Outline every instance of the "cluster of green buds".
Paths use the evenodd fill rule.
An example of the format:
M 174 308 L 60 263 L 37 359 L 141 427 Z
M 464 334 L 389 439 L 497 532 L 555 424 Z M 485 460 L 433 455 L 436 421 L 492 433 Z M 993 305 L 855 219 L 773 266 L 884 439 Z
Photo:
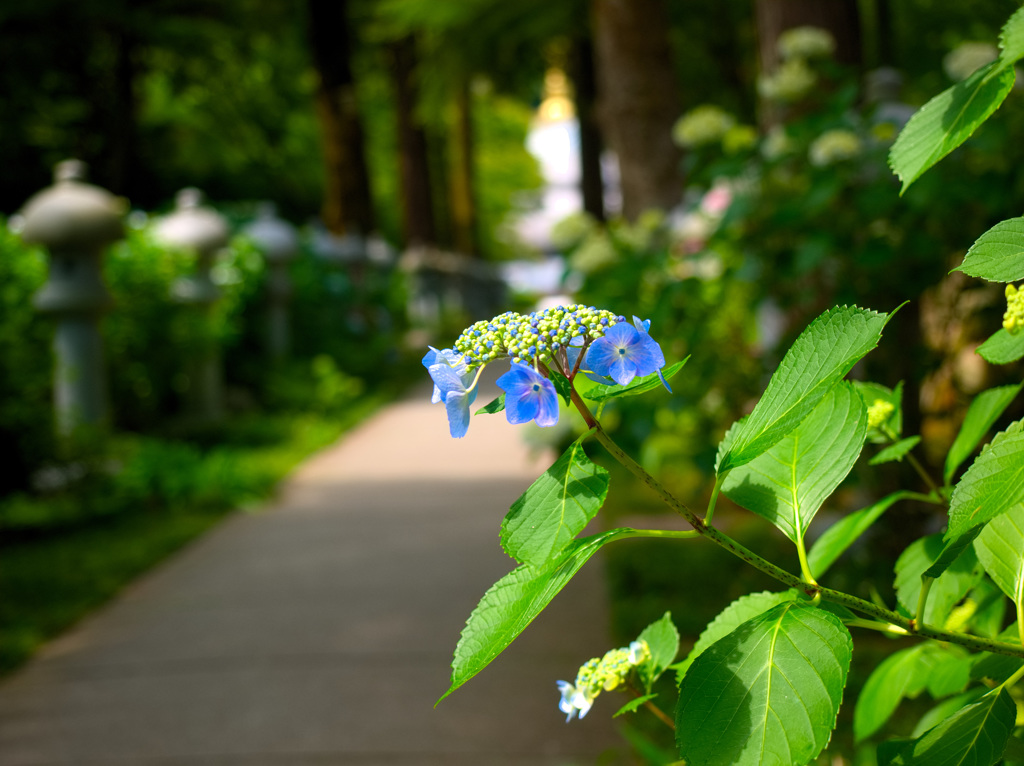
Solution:
M 531 364 L 548 363 L 560 349 L 566 348 L 575 337 L 583 337 L 585 342 L 601 337 L 606 329 L 625 319 L 609 311 L 581 305 L 551 307 L 525 316 L 514 312 L 506 312 L 491 319 L 478 321 L 465 330 L 454 343 L 453 348 L 464 360 L 470 370 L 499 358 L 510 357 L 513 362 Z
M 1011 334 L 1018 334 L 1024 326 L 1024 290 L 1018 290 L 1013 284 L 1008 284 L 1005 289 L 1005 294 L 1007 302 L 1007 308 L 1003 318 L 1003 327 Z
M 580 667 L 574 685 L 564 681 L 557 682 L 562 696 L 559 705 L 560 709 L 567 714 L 567 721 L 578 713 L 580 718 L 584 717 L 601 691 L 611 691 L 623 684 L 631 671 L 651 658 L 650 650 L 646 641 L 638 640 L 631 643 L 629 647 L 610 650 L 602 658 L 593 658 Z
M 868 428 L 879 428 L 884 424 L 895 410 L 895 406 L 890 402 L 883 399 L 876 399 L 868 408 L 867 412 Z

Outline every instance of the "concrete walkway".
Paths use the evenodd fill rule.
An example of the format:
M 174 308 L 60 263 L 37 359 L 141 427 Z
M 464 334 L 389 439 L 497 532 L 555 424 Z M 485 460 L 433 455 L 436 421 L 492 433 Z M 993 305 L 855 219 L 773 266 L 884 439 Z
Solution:
M 590 562 L 549 608 L 500 659 L 435 709 L 433 704 L 447 688 L 451 656 L 464 622 L 487 587 L 514 567 L 498 546 L 498 526 L 509 505 L 550 462 L 550 454 L 531 464 L 516 431 L 500 415 L 475 417 L 465 440 L 449 438 L 442 405 L 430 406 L 427 393 L 387 408 L 336 445 L 302 465 L 263 512 L 236 515 L 126 590 L 116 601 L 46 648 L 35 661 L 0 685 L 0 766 L 53 766 L 71 764 L 162 766 L 462 765 L 593 764 L 610 748 L 622 748 L 609 717 L 618 699 L 567 726 L 557 707 L 556 679 L 571 679 L 580 663 L 609 649 L 599 556 Z

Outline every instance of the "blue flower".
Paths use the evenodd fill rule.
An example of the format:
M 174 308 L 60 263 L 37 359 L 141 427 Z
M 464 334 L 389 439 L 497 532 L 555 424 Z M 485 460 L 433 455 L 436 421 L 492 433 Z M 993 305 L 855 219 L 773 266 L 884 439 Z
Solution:
M 638 376 L 642 377 L 657 371 L 668 389 L 660 370 L 665 364 L 665 358 L 659 345 L 648 335 L 649 321 L 644 322 L 634 316 L 634 327 L 622 321 L 607 330 L 603 336 L 593 341 L 588 350 L 585 362 L 590 371 L 600 376 L 607 377 L 620 385 L 626 385 Z
M 467 433 L 470 415 L 470 406 L 477 396 L 476 380 L 478 376 L 467 370 L 467 365 L 461 356 L 457 355 L 450 349 L 440 350 L 431 348 L 422 361 L 434 383 L 432 403 L 444 402 L 447 412 L 451 435 L 456 438 L 461 438 Z
M 451 349 L 439 350 L 433 347 L 428 347 L 429 349 L 422 360 L 423 366 L 427 368 L 429 372 L 431 366 L 438 364 L 445 363 L 452 368 L 461 376 L 467 375 L 467 364 L 464 357 Z M 435 381 L 431 402 L 437 403 L 442 401 L 442 395 L 439 387 Z
M 506 394 L 505 406 L 508 423 L 518 424 L 535 420 L 538 426 L 547 427 L 555 425 L 558 419 L 558 403 L 556 391 L 551 381 L 539 373 L 531 366 L 519 363 L 512 363 L 511 370 L 497 379 L 497 384 Z
M 566 722 L 570 721 L 578 712 L 580 720 L 584 717 L 591 707 L 594 699 L 587 693 L 588 689 L 582 688 L 578 689 L 567 681 L 558 681 L 557 685 L 562 696 L 559 702 L 559 709 L 567 715 Z

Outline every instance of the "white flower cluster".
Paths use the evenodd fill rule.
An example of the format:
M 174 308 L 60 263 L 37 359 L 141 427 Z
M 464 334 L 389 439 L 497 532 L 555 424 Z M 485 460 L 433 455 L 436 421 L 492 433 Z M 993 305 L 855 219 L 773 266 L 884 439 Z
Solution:
M 802 26 L 787 30 L 780 34 L 777 43 L 777 49 L 782 60 L 799 59 L 824 58 L 831 57 L 834 53 L 836 45 L 833 37 L 827 30 L 812 26 Z
M 708 145 L 720 141 L 736 123 L 735 118 L 727 112 L 719 107 L 711 104 L 705 104 L 696 107 L 683 115 L 676 123 L 673 129 L 673 137 L 678 145 L 689 148 Z
M 809 161 L 816 167 L 823 167 L 855 157 L 861 152 L 862 143 L 857 134 L 849 130 L 841 129 L 834 129 L 825 132 L 812 143 L 809 149 Z
M 817 76 L 803 58 L 794 58 L 785 61 L 773 72 L 768 75 L 761 75 L 758 79 L 758 92 L 765 99 L 786 103 L 795 102 L 807 95 L 817 82 Z

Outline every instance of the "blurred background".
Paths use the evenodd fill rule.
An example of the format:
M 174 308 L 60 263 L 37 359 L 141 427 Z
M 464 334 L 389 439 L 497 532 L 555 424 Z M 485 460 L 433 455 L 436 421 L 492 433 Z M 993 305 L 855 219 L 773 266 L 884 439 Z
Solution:
M 300 460 L 424 377 L 418 361 L 428 343 L 447 347 L 468 322 L 543 302 L 576 301 L 648 318 L 668 358 L 693 357 L 667 393 L 606 413 L 622 444 L 683 495 L 709 492 L 716 445 L 730 423 L 749 409 L 787 345 L 810 319 L 837 302 L 887 311 L 911 300 L 857 375 L 893 387 L 903 380 L 904 431 L 923 434 L 925 455 L 940 465 L 970 395 L 1005 379 L 972 351 L 1000 322 L 1000 291 L 949 272 L 982 230 L 1021 211 L 1024 111 L 1019 85 L 993 121 L 901 198 L 885 157 L 901 126 L 924 101 L 994 58 L 999 27 L 1019 4 L 1013 0 L 531 0 L 78 0 L 5 0 L 0 7 L 0 558 L 6 593 L 0 604 L 0 670 L 15 667 L 39 645 L 152 561 L 208 527 L 227 510 L 257 503 Z M 640 576 L 631 559 L 612 563 L 613 627 L 621 641 L 636 635 L 629 594 L 671 587 L 656 568 Z M 853 508 L 893 484 L 895 466 L 855 479 L 844 500 Z M 541 447 L 574 438 L 569 422 L 559 431 L 525 431 Z M 78 557 L 74 577 L 51 564 L 65 554 Z M 721 607 L 692 610 L 695 631 Z M 628 490 L 616 513 L 645 508 Z M 926 528 L 935 521 L 923 511 L 906 524 Z

